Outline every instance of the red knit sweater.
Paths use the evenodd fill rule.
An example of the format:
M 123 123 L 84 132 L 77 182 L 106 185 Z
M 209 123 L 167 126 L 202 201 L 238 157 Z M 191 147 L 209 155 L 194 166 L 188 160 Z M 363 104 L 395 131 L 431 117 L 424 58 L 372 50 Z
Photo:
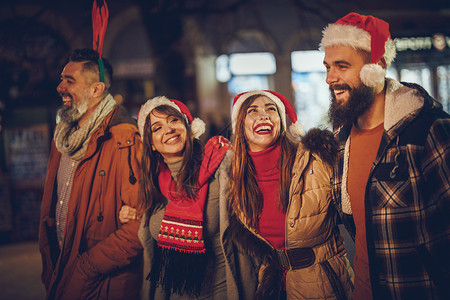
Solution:
M 255 166 L 257 182 L 263 196 L 263 208 L 257 229 L 259 233 L 277 249 L 285 249 L 285 216 L 278 204 L 279 194 L 279 190 L 280 172 L 279 168 L 280 148 L 280 144 L 278 143 L 262 151 L 256 152 L 248 152 Z

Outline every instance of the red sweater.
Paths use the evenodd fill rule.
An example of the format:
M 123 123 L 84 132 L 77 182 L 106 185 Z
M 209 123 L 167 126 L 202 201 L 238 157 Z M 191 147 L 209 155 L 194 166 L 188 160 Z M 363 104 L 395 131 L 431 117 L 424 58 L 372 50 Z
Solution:
M 279 196 L 279 190 L 280 172 L 279 168 L 280 148 L 280 144 L 278 143 L 262 151 L 256 152 L 248 152 L 251 157 L 255 167 L 256 173 L 256 180 L 263 196 L 263 208 L 257 229 L 259 233 L 277 249 L 285 249 L 285 216 L 278 204 Z

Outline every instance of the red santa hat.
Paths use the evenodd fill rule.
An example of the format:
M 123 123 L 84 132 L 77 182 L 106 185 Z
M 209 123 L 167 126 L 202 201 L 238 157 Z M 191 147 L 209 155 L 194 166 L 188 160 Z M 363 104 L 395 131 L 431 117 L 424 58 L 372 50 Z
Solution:
M 242 93 L 235 96 L 233 103 L 232 114 L 231 116 L 233 133 L 235 133 L 237 116 L 241 107 L 243 102 L 251 96 L 256 95 L 261 95 L 267 97 L 275 103 L 278 109 L 281 119 L 283 128 L 286 130 L 287 125 L 286 120 L 286 114 L 288 117 L 292 124 L 289 127 L 291 134 L 296 137 L 300 137 L 304 134 L 304 130 L 302 125 L 298 122 L 296 113 L 290 102 L 282 95 L 276 92 L 267 90 L 258 90 L 256 91 L 251 91 Z
M 182 113 L 190 125 L 191 132 L 194 138 L 199 138 L 205 131 L 205 123 L 201 119 L 197 118 L 193 118 L 189 110 L 185 104 L 180 101 L 176 100 L 170 99 L 164 96 L 160 96 L 148 100 L 144 105 L 142 105 L 137 118 L 139 131 L 142 138 L 146 119 L 149 113 L 154 109 L 159 106 L 164 105 L 169 106 L 175 109 L 179 112 Z
M 362 69 L 360 74 L 361 81 L 366 85 L 375 89 L 375 92 L 379 92 L 383 89 L 386 70 L 376 63 L 379 59 L 384 58 L 388 68 L 396 56 L 395 42 L 391 38 L 389 30 L 389 24 L 383 20 L 372 16 L 366 16 L 355 13 L 350 13 L 333 24 L 329 24 L 323 31 L 323 37 L 319 49 L 324 50 L 328 47 L 338 45 L 343 45 L 366 51 L 371 53 L 371 64 L 366 64 Z

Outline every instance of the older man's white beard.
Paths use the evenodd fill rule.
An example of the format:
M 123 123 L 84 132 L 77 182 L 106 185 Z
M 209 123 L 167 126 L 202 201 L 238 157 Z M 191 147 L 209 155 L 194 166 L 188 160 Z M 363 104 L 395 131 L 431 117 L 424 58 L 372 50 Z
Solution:
M 82 99 L 81 99 L 80 103 L 76 104 L 74 103 L 73 102 L 71 107 L 66 107 L 64 106 L 59 109 L 57 113 L 61 121 L 68 124 L 72 124 L 76 125 L 76 124 L 83 116 L 87 111 L 89 106 L 89 99 L 87 95 L 83 95 Z

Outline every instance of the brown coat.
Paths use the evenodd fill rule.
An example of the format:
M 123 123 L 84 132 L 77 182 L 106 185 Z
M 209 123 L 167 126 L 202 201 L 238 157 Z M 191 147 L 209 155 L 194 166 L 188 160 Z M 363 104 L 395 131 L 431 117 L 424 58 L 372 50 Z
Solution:
M 339 299 L 332 288 L 341 285 L 342 293 L 340 299 L 350 299 L 352 290 L 351 279 L 353 272 L 346 257 L 344 248 L 336 226 L 336 211 L 331 201 L 331 168 L 335 147 L 335 143 L 331 132 L 313 129 L 302 140 L 297 149 L 289 196 L 289 202 L 286 214 L 285 232 L 286 234 L 285 249 L 312 248 L 315 255 L 315 263 L 306 268 L 294 270 L 288 270 L 286 277 L 286 289 L 287 299 Z M 230 234 L 238 245 L 262 262 L 258 277 L 259 281 L 257 292 L 257 299 L 279 299 L 282 286 L 282 279 L 284 270 L 280 268 L 275 255 L 273 246 L 253 229 L 247 226 L 242 213 L 239 220 L 235 217 L 230 220 Z
M 55 214 L 56 192 L 56 178 L 61 154 L 56 148 L 53 141 L 50 156 L 41 209 L 41 216 L 39 232 L 39 243 L 43 265 L 42 280 L 47 290 L 47 299 L 135 299 L 139 297 L 141 277 L 141 245 L 137 236 L 139 225 L 138 221 L 133 221 L 121 226 L 118 217 L 120 207 L 124 204 L 136 207 L 138 194 L 139 162 L 142 147 L 137 128 L 131 118 L 126 115 L 125 109 L 116 106 L 92 135 L 84 158 L 80 161 L 74 174 L 73 183 L 69 204 L 63 246 L 59 249 L 56 237 Z M 103 217 L 99 219 L 100 211 Z

